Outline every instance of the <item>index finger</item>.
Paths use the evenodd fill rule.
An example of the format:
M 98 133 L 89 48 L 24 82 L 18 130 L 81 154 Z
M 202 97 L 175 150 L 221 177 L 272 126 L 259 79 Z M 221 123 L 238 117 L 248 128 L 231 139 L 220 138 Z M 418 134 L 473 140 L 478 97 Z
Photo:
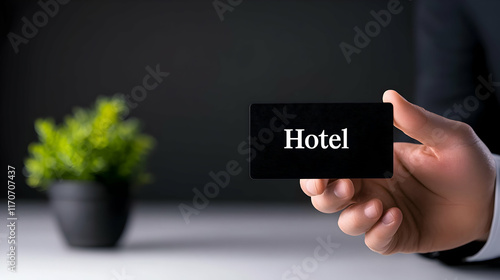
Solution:
M 300 182 L 301 188 L 306 195 L 310 196 L 314 196 L 322 194 L 324 192 L 329 181 L 333 181 L 335 179 L 300 179 Z

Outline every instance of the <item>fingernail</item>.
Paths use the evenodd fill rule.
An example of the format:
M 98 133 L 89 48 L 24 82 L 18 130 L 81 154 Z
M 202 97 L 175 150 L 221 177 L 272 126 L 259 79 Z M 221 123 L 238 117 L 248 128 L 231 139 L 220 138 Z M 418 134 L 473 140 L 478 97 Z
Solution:
M 308 180 L 306 186 L 306 188 L 311 195 L 316 195 L 316 189 L 315 182 L 312 180 Z
M 388 212 L 389 213 L 386 213 L 382 219 L 382 223 L 388 225 L 394 222 L 394 217 L 392 213 Z
M 373 219 L 377 217 L 377 210 L 374 203 L 370 203 L 365 209 L 364 212 L 367 218 Z
M 335 196 L 341 199 L 342 199 L 346 197 L 347 197 L 347 195 L 346 188 L 344 188 L 340 186 L 336 186 L 334 189 L 334 192 Z

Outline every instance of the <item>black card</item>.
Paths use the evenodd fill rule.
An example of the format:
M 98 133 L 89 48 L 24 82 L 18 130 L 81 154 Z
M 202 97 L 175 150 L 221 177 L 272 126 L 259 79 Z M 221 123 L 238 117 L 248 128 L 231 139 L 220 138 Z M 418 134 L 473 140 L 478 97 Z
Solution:
M 251 104 L 250 109 L 250 176 L 254 179 L 287 179 L 310 178 L 391 178 L 393 171 L 393 109 L 391 103 L 341 103 L 315 104 Z

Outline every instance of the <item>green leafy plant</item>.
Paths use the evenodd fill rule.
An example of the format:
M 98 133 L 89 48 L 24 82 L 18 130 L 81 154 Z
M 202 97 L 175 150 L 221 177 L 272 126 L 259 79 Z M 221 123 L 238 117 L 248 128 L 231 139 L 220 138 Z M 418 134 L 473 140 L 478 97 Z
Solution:
M 147 183 L 151 176 L 144 171 L 146 157 L 154 146 L 154 139 L 150 136 L 141 133 L 138 120 L 134 119 L 123 120 L 128 111 L 124 98 L 116 97 L 100 97 L 93 108 L 89 109 L 76 108 L 72 116 L 67 116 L 62 124 L 56 125 L 53 119 L 36 119 L 35 128 L 40 142 L 31 143 L 28 148 L 29 156 L 25 161 L 25 168 L 27 175 L 27 185 L 45 190 L 53 180 L 81 180 L 101 182 L 105 185 L 128 184 L 140 184 Z

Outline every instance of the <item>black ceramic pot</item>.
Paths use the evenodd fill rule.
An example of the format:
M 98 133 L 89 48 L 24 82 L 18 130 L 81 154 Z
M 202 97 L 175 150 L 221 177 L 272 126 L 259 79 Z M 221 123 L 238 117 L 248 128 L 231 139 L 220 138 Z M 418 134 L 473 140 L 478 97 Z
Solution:
M 115 246 L 123 232 L 126 224 L 130 206 L 130 194 L 129 186 L 115 186 L 113 187 L 105 186 L 96 182 L 78 181 L 57 181 L 50 186 L 49 191 L 49 197 L 52 208 L 56 216 L 61 229 L 69 245 L 80 247 L 108 247 Z

